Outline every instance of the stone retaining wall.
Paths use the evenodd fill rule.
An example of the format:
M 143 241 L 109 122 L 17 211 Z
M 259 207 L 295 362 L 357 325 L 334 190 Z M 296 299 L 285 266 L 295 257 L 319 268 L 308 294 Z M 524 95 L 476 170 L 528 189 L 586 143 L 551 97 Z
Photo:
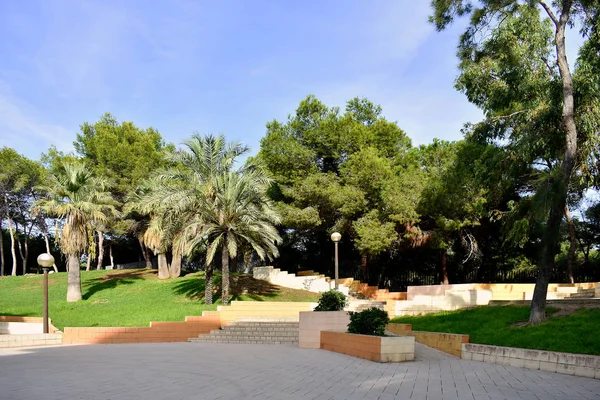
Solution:
M 474 344 L 462 344 L 462 358 L 467 360 L 480 361 L 497 364 L 559 373 L 586 377 L 600 379 L 600 356 L 585 355 L 547 351 Z

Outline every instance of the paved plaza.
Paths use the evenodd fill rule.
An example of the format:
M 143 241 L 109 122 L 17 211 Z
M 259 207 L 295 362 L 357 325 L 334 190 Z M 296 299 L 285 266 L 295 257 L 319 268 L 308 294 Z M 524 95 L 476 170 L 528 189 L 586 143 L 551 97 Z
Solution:
M 352 399 L 473 399 L 600 399 L 600 380 L 578 377 L 463 360 L 417 344 L 415 362 L 381 364 L 322 350 L 301 349 L 289 346 L 183 343 L 159 344 L 139 344 L 68 346 L 26 349 L 0 349 L 0 399 L 61 399 Z

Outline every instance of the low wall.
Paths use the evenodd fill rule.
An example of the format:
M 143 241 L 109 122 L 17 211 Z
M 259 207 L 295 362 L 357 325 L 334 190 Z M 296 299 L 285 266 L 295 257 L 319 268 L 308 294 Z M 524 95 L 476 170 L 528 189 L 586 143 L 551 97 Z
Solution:
M 62 344 L 62 334 L 60 333 L 46 334 L 41 333 L 37 334 L 20 334 L 0 335 L 0 348 L 21 347 L 53 346 Z
M 410 324 L 403 324 L 391 323 L 386 326 L 386 330 L 394 334 L 403 336 L 408 335 L 412 332 L 412 325 Z
M 196 337 L 201 334 L 206 334 L 215 329 L 220 329 L 221 325 L 219 316 L 213 314 L 210 316 L 200 316 L 186 317 L 185 322 L 151 322 L 149 327 L 64 327 L 63 344 L 98 344 L 131 343 L 170 342 L 185 342 L 190 338 Z
M 350 319 L 348 313 L 344 311 L 320 311 L 316 312 L 300 312 L 299 317 L 299 348 L 321 348 L 321 331 L 342 332 L 346 332 Z
M 273 302 L 251 301 L 232 301 L 229 306 L 219 306 L 218 309 L 222 325 L 226 325 L 239 319 L 259 318 L 288 319 L 298 321 L 300 312 L 307 311 L 311 311 L 316 307 L 317 303 L 303 302 Z M 205 312 L 203 315 L 211 315 Z
M 417 342 L 458 357 L 462 357 L 462 345 L 469 342 L 469 335 L 443 333 L 431 332 L 413 331 L 409 334 L 414 337 Z
M 447 290 L 491 290 L 493 300 L 525 300 L 528 293 L 533 292 L 535 284 L 515 283 L 511 283 L 507 284 L 503 283 L 492 284 L 476 283 L 468 284 L 433 285 L 417 286 L 409 286 L 407 290 L 407 300 L 414 300 L 415 296 L 442 296 Z M 585 282 L 572 284 L 553 283 L 549 284 L 548 288 L 549 298 L 556 298 L 558 294 L 568 294 L 577 292 L 577 289 L 592 289 L 596 287 L 596 283 Z M 568 290 L 572 288 L 575 290 Z
M 600 379 L 600 356 L 584 355 L 556 352 L 495 346 L 474 344 L 462 344 L 462 358 L 467 360 L 480 361 L 497 364 L 559 373 L 586 377 Z
M 392 324 L 394 323 L 386 325 L 386 330 L 398 335 L 406 335 L 415 337 L 416 342 L 420 343 L 425 345 L 455 356 L 460 357 L 462 356 L 462 345 L 469 342 L 469 335 L 456 334 L 432 332 L 414 331 L 413 332 L 411 324 Z
M 20 334 L 24 335 L 33 334 L 43 334 L 43 318 L 41 317 L 6 316 L 0 316 L 0 335 L 11 335 Z M 49 332 L 53 333 L 59 331 L 52 323 L 51 319 L 49 319 Z
M 414 360 L 414 338 L 409 336 L 391 337 L 383 337 L 324 331 L 321 331 L 321 349 L 332 351 L 377 362 L 395 362 L 410 361 Z

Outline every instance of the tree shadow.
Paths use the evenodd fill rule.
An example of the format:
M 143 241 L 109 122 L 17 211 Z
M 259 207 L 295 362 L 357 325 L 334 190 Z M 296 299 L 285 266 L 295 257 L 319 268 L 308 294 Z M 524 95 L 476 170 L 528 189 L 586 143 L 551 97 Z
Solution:
M 280 292 L 280 288 L 268 282 L 254 279 L 251 275 L 230 275 L 230 300 L 250 299 L 256 301 L 263 301 L 277 297 Z M 204 275 L 200 275 L 177 282 L 174 286 L 175 293 L 185 296 L 190 299 L 200 301 L 204 301 L 205 289 L 205 282 Z M 220 302 L 222 289 L 221 284 L 221 275 L 216 273 L 213 276 L 213 303 Z
M 0 312 L 0 316 L 6 316 L 25 317 L 38 317 L 39 315 L 39 313 L 29 312 L 25 312 L 17 314 L 11 313 Z
M 247 275 L 242 275 L 230 276 L 230 291 L 232 300 L 240 300 L 242 297 L 249 298 L 255 301 L 264 301 L 278 296 L 281 291 L 280 287 L 266 281 L 254 279 L 251 275 Z
M 140 270 L 136 271 L 125 271 L 108 274 L 101 277 L 82 282 L 82 288 L 86 291 L 82 296 L 84 300 L 87 300 L 100 291 L 110 290 L 122 285 L 131 285 L 136 280 L 144 279 L 144 277 L 151 274 L 155 274 L 155 272 L 144 270 Z

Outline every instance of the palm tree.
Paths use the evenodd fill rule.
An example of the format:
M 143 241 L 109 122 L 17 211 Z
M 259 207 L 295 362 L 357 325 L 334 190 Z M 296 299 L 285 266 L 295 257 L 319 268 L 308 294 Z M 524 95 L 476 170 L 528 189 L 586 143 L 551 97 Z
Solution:
M 264 170 L 256 165 L 247 164 L 242 170 L 224 173 L 213 177 L 211 185 L 213 189 L 214 196 L 204 198 L 196 211 L 197 218 L 187 223 L 184 229 L 182 237 L 183 247 L 189 252 L 204 241 L 208 242 L 206 260 L 206 266 L 211 264 L 217 251 L 221 250 L 222 282 L 222 304 L 229 304 L 229 259 L 237 256 L 238 248 L 243 244 L 249 244 L 262 260 L 279 256 L 277 244 L 281 239 L 275 226 L 280 223 L 280 217 L 275 211 L 273 204 L 266 194 L 267 189 L 271 182 Z
M 39 187 L 40 190 L 47 194 L 46 198 L 38 200 L 34 206 L 44 211 L 49 215 L 65 220 L 60 240 L 61 252 L 67 256 L 68 281 L 67 302 L 74 302 L 82 299 L 80 272 L 80 255 L 88 248 L 88 230 L 92 228 L 92 222 L 107 223 L 110 218 L 119 214 L 114 205 L 114 201 L 110 193 L 106 191 L 106 184 L 103 180 L 93 177 L 81 161 L 65 161 L 61 168 L 50 175 L 46 184 Z
M 183 250 L 183 241 L 180 236 L 182 226 L 199 220 L 198 210 L 204 201 L 215 198 L 214 177 L 228 173 L 232 170 L 237 157 L 247 152 L 248 148 L 238 143 L 227 143 L 223 135 L 214 136 L 210 135 L 205 136 L 193 135 L 191 139 L 184 142 L 185 150 L 172 153 L 166 157 L 170 167 L 158 171 L 138 190 L 138 194 L 131 202 L 130 208 L 150 217 L 150 224 L 143 236 L 145 243 L 157 251 L 164 251 L 165 246 L 172 245 L 173 255 L 180 255 Z M 212 305 L 212 265 L 207 264 L 205 271 L 205 302 Z

